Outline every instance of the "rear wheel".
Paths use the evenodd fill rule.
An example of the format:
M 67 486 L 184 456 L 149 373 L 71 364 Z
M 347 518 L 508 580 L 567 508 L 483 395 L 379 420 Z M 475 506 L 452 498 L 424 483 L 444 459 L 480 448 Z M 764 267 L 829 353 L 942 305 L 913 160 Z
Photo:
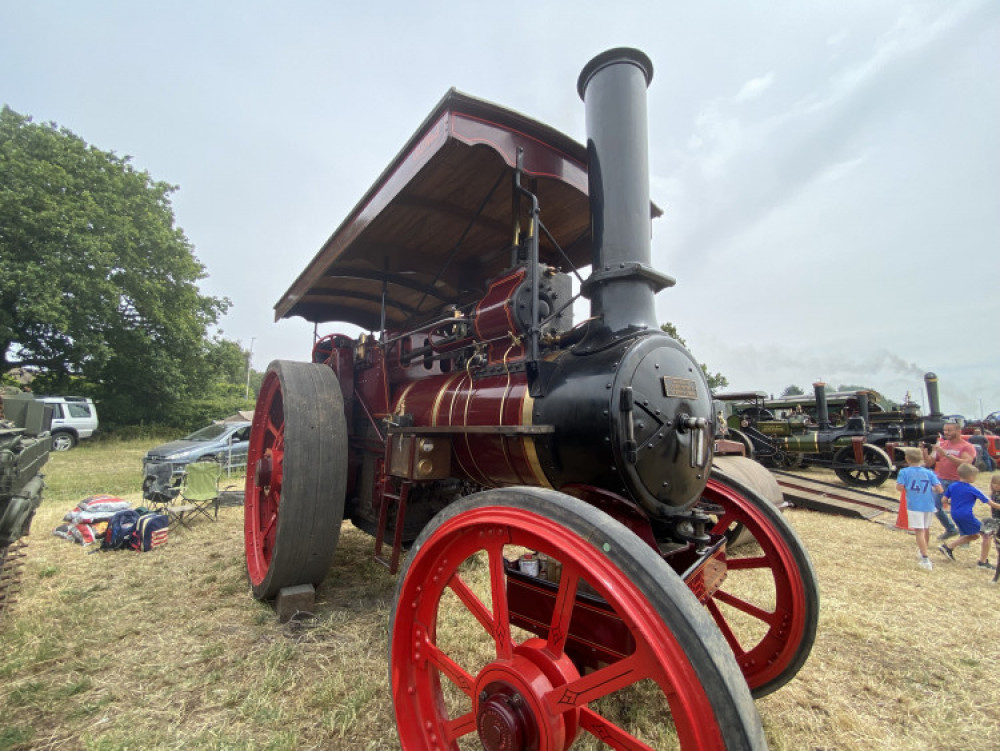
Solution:
M 881 449 L 871 444 L 864 444 L 862 448 L 863 464 L 857 465 L 853 446 L 846 446 L 835 453 L 834 458 L 835 467 L 834 472 L 845 484 L 856 487 L 879 487 L 890 477 L 892 470 L 892 462 L 888 455 Z
M 730 651 L 688 588 L 654 551 L 618 522 L 584 502 L 553 491 L 531 488 L 507 488 L 475 494 L 450 505 L 430 522 L 415 543 L 398 583 L 391 624 L 391 679 L 397 724 L 403 749 L 459 748 L 564 750 L 583 732 L 613 748 L 756 749 L 766 747 L 759 717 Z M 513 607 L 512 586 L 517 580 L 510 566 L 525 552 L 544 554 L 549 575 L 544 583 L 532 577 L 520 580 L 530 598 L 545 592 L 528 610 L 536 620 L 527 622 L 524 608 Z M 620 654 L 604 651 L 608 642 L 585 644 L 579 636 L 603 625 L 613 626 Z M 602 652 L 593 672 L 584 673 L 577 658 L 587 648 Z
M 713 471 L 703 495 L 716 520 L 712 533 L 729 535 L 736 529 L 751 536 L 753 544 L 745 544 L 736 549 L 727 546 L 727 574 L 722 586 L 704 603 L 732 650 L 755 698 L 767 695 L 791 680 L 807 659 L 815 639 L 819 613 L 819 594 L 816 576 L 809 556 L 794 530 L 774 505 L 739 480 Z M 721 512 L 711 510 L 711 506 L 721 508 Z
M 328 366 L 276 360 L 268 367 L 257 402 L 250 439 L 245 498 L 245 552 L 249 576 L 256 599 L 268 599 L 276 596 L 281 588 L 301 584 L 320 584 L 328 571 L 338 542 L 345 501 L 347 468 L 347 431 L 339 382 Z
M 73 448 L 77 444 L 77 439 L 75 435 L 66 431 L 57 431 L 52 434 L 52 445 L 51 447 L 53 451 L 67 451 Z

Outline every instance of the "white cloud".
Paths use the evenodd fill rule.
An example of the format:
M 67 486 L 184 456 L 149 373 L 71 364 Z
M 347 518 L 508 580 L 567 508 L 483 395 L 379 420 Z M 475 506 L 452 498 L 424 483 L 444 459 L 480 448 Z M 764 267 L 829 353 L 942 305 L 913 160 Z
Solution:
M 734 101 L 739 102 L 743 102 L 753 100 L 758 98 L 771 87 L 774 81 L 774 73 L 769 71 L 766 75 L 754 78 L 749 81 L 743 86 L 735 97 Z

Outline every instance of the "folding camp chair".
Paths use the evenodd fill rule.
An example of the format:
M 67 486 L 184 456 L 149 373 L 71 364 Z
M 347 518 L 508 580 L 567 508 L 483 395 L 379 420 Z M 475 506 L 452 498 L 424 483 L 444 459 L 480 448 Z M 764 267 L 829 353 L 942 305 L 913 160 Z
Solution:
M 220 465 L 213 461 L 202 461 L 188 465 L 182 479 L 179 497 L 185 505 L 189 506 L 192 517 L 202 514 L 210 520 L 217 520 L 220 494 L 219 483 L 222 469 Z M 214 515 L 210 514 L 210 510 L 214 511 Z M 187 524 L 181 519 L 182 523 Z
M 184 518 L 184 514 L 195 510 L 194 504 L 179 504 L 177 501 L 182 489 L 179 480 L 174 479 L 172 464 L 168 462 L 147 464 L 144 468 L 143 497 L 153 512 L 167 515 L 171 527 L 176 522 L 187 528 L 188 524 Z
M 173 466 L 168 462 L 163 463 L 146 464 L 144 468 L 144 478 L 142 487 L 144 500 L 148 501 L 153 510 L 159 511 L 161 507 L 168 505 L 179 495 L 180 488 L 173 482 Z

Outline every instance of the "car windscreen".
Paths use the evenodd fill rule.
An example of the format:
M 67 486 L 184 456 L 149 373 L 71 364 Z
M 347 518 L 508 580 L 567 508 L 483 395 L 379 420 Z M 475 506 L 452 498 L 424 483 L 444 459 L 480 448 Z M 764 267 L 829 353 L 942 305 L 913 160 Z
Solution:
M 204 427 L 185 437 L 185 440 L 198 441 L 208 441 L 213 440 L 223 435 L 227 431 L 227 426 L 220 424 L 213 424 Z

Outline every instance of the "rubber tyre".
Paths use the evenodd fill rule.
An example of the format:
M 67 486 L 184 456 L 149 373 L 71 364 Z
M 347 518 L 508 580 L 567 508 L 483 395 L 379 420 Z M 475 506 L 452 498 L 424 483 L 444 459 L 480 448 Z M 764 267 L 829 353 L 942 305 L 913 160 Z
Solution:
M 853 487 L 879 487 L 890 477 L 893 467 L 892 461 L 885 451 L 872 444 L 863 444 L 862 449 L 865 467 L 856 469 L 835 468 L 834 471 L 838 478 L 847 485 Z M 845 464 L 854 462 L 854 449 L 850 446 L 846 446 L 837 451 L 834 456 L 834 464 Z
M 57 431 L 52 433 L 52 443 L 51 447 L 52 451 L 62 452 L 70 450 L 75 447 L 78 441 L 76 437 L 73 433 L 66 431 Z
M 537 748 L 567 749 L 578 731 L 611 736 L 620 729 L 627 741 L 615 747 L 630 747 L 631 734 L 590 709 L 576 680 L 593 686 L 616 681 L 615 671 L 632 676 L 641 664 L 664 693 L 656 694 L 668 705 L 684 749 L 766 749 L 760 720 L 747 687 L 721 635 L 678 575 L 648 546 L 616 520 L 580 500 L 549 490 L 533 488 L 504 488 L 475 494 L 449 505 L 430 522 L 415 542 L 398 582 L 390 626 L 390 669 L 396 719 L 403 749 L 458 748 L 457 738 L 476 733 L 486 695 L 481 689 L 486 678 L 514 663 L 566 677 L 565 621 L 548 624 L 546 639 L 528 639 L 516 645 L 507 616 L 505 577 L 501 560 L 504 545 L 525 546 L 563 562 L 558 596 L 569 603 L 581 575 L 612 606 L 636 640 L 638 651 L 580 679 L 570 666 L 566 682 L 536 695 L 529 691 L 524 701 L 541 730 Z M 440 608 L 443 595 L 461 592 L 469 576 L 470 556 L 486 551 L 485 581 L 489 582 L 490 599 L 470 601 L 459 594 L 459 603 L 480 619 L 484 644 L 494 642 L 496 659 L 469 673 L 437 645 L 451 623 L 449 610 Z M 441 684 L 450 685 L 469 706 L 456 717 L 448 717 Z M 543 708 L 557 706 L 559 715 L 546 716 Z M 492 747 L 519 747 L 518 742 L 508 740 Z M 492 643 L 481 652 L 494 655 Z
M 761 464 L 749 458 L 737 456 L 722 456 L 713 458 L 713 473 L 718 472 L 737 481 L 750 489 L 780 509 L 784 503 L 784 495 L 773 473 Z M 740 524 L 727 533 L 729 547 L 732 548 L 752 542 L 754 538 L 744 525 Z
M 244 513 L 245 548 L 247 570 L 255 599 L 272 599 L 283 587 L 321 583 L 330 567 L 338 541 L 344 511 L 347 473 L 347 429 L 340 386 L 334 372 L 325 365 L 284 361 L 271 362 L 264 378 L 253 419 L 249 448 Z
M 743 528 L 760 547 L 760 551 L 731 550 L 727 560 L 728 572 L 724 584 L 705 604 L 732 650 L 754 697 L 761 698 L 783 686 L 797 674 L 807 660 L 815 640 L 819 617 L 820 595 L 816 573 L 807 551 L 796 532 L 773 504 L 749 487 L 732 477 L 713 472 L 705 489 L 704 500 L 724 507 L 724 512 L 717 516 L 712 533 L 725 534 L 737 527 Z M 767 629 L 755 644 L 741 644 L 730 627 L 720 603 L 740 611 L 757 620 Z M 745 590 L 739 590 L 741 572 L 766 571 L 771 573 L 772 592 L 764 592 L 758 585 Z

